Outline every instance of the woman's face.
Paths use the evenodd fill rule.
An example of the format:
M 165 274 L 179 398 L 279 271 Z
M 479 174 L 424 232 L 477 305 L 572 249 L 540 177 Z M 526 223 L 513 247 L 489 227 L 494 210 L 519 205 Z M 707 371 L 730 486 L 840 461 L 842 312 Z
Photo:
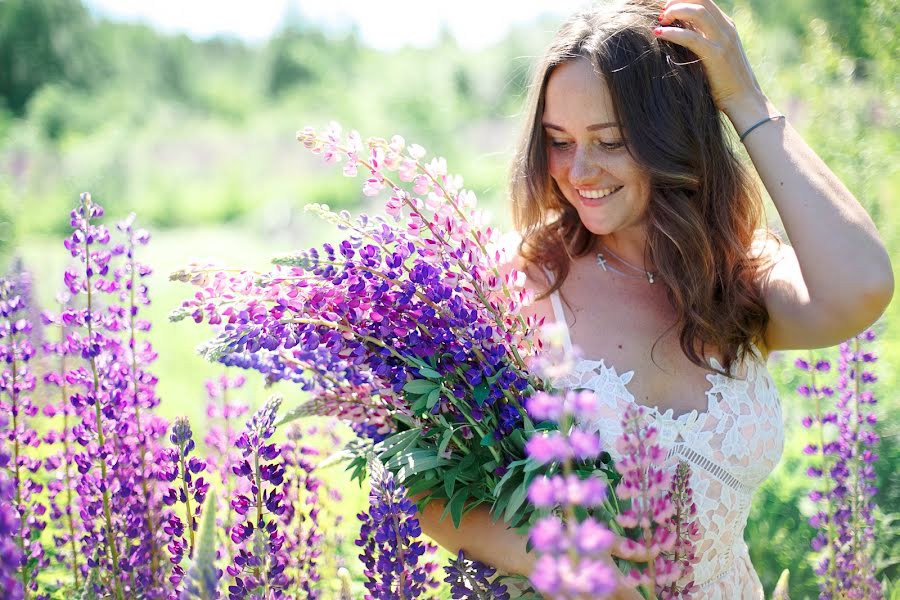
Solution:
M 554 69 L 547 83 L 543 121 L 547 147 L 550 174 L 567 200 L 575 207 L 584 226 L 595 235 L 607 235 L 643 226 L 650 195 L 650 181 L 648 173 L 638 165 L 625 147 L 624 138 L 616 119 L 607 85 L 588 60 L 580 58 L 565 62 Z

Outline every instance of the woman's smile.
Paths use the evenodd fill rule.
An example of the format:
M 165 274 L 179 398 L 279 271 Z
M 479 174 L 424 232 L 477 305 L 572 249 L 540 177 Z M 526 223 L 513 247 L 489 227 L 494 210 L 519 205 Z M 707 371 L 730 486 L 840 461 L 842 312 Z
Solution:
M 594 207 L 605 205 L 610 199 L 610 197 L 620 191 L 625 186 L 618 185 L 604 188 L 587 190 L 581 189 L 577 190 L 582 203 L 587 206 Z

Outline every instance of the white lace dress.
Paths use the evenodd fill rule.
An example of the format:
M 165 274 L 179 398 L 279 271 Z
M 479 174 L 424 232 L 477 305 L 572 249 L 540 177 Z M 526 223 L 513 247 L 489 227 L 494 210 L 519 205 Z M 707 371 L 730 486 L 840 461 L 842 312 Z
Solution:
M 701 534 L 697 547 L 698 562 L 694 566 L 693 578 L 699 591 L 691 597 L 713 600 L 737 600 L 763 598 L 762 586 L 750 560 L 743 536 L 754 491 L 774 469 L 782 454 L 784 432 L 780 401 L 774 383 L 758 350 L 753 347 L 754 357 L 732 367 L 732 378 L 716 373 L 708 374 L 707 409 L 702 412 L 695 411 L 675 417 L 671 409 L 661 413 L 654 407 L 648 407 L 647 418 L 653 420 L 660 434 L 660 442 L 668 451 L 668 460 L 672 468 L 682 458 L 690 464 L 692 471 L 691 481 Z M 633 376 L 633 370 L 620 374 L 603 360 L 579 360 L 569 375 L 555 382 L 559 388 L 592 390 L 597 394 L 606 413 L 587 427 L 599 434 L 604 441 L 616 439 L 621 433 L 620 421 L 626 407 L 636 402 L 627 387 Z M 565 323 L 558 295 L 554 292 L 551 297 L 557 323 Z M 609 441 L 603 445 L 615 459 L 619 457 Z M 713 367 L 722 368 L 713 358 Z M 566 332 L 566 344 L 572 348 Z

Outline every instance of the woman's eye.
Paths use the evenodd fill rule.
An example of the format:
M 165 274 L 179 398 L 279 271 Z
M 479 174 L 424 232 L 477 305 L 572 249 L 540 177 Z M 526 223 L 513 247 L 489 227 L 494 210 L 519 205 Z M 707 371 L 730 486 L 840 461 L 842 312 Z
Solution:
M 570 142 L 565 140 L 551 139 L 549 144 L 554 148 L 562 149 L 568 147 L 570 144 Z
M 625 143 L 621 142 L 608 142 L 598 141 L 597 143 L 603 148 L 607 150 L 615 150 L 623 147 Z

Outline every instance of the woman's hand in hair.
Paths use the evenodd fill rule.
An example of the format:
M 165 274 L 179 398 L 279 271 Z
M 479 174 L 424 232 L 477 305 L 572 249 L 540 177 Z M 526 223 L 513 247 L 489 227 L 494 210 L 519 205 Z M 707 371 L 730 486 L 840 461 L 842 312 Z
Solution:
M 688 48 L 700 58 L 711 87 L 713 98 L 718 108 L 727 114 L 733 122 L 765 117 L 767 113 L 766 99 L 755 77 L 739 38 L 734 22 L 711 0 L 669 0 L 659 16 L 660 26 L 653 31 L 659 38 Z M 739 117 L 736 113 L 750 113 Z

